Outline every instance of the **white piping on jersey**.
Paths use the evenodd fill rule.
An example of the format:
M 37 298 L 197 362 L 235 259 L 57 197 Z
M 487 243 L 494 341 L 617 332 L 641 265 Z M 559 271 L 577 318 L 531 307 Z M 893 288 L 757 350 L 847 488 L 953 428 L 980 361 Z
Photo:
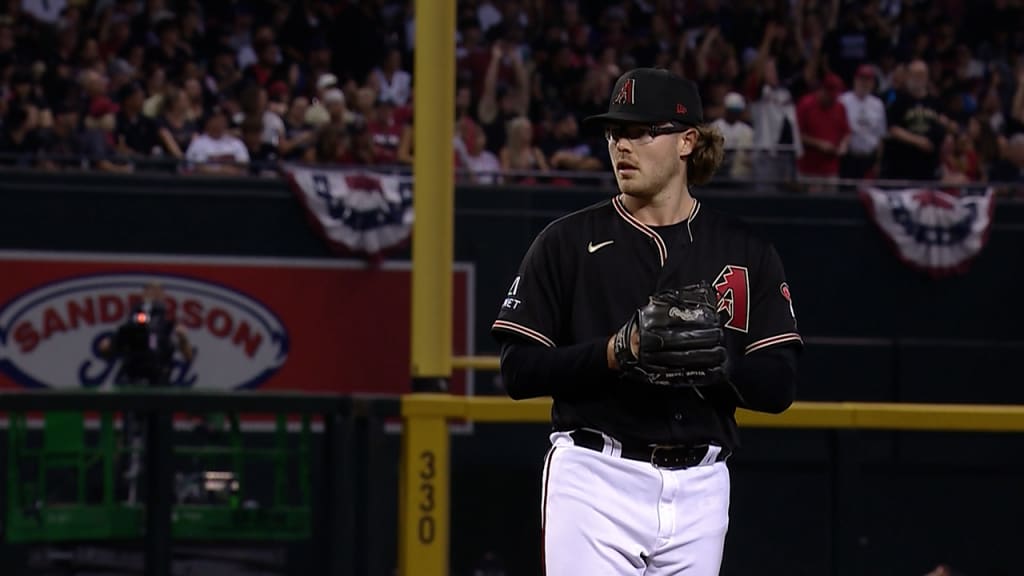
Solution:
M 546 346 L 554 348 L 555 344 L 552 340 L 540 332 L 519 324 L 505 320 L 497 320 L 493 323 L 492 328 L 502 329 L 517 333 L 537 341 Z
M 691 213 L 687 220 L 687 230 L 689 238 L 691 243 L 693 243 L 693 238 L 692 231 L 690 225 L 697 215 L 699 211 L 700 207 L 700 203 L 695 198 L 693 207 Z
M 802 339 L 799 334 L 792 332 L 790 333 L 785 333 L 773 336 L 756 341 L 748 345 L 745 350 L 745 354 L 748 354 L 757 350 L 783 343 L 793 341 L 797 341 L 802 343 Z
M 667 249 L 661 237 L 646 225 L 635 218 L 625 209 L 619 197 L 614 197 L 612 203 L 619 215 L 631 225 L 653 240 L 658 250 L 659 260 L 660 265 L 663 266 L 667 258 Z
M 612 203 L 619 215 L 631 225 L 652 239 L 658 249 L 660 266 L 664 266 L 667 256 L 667 248 L 661 236 L 645 224 L 641 222 L 630 214 L 622 202 L 621 195 L 613 198 Z M 686 222 L 688 235 L 691 243 L 693 242 L 693 237 L 690 225 L 695 218 L 700 208 L 700 204 L 698 200 L 694 199 L 694 203 Z

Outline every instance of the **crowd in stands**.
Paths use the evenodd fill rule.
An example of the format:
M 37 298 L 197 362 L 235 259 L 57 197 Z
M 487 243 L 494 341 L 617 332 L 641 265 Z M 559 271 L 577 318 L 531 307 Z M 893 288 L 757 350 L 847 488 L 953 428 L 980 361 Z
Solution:
M 937 180 L 956 183 L 1024 180 L 1024 23 L 1020 2 L 1004 0 L 458 0 L 457 8 L 455 163 L 463 178 L 480 182 L 531 182 L 549 172 L 608 172 L 605 136 L 583 128 L 581 118 L 605 110 L 614 82 L 623 71 L 636 66 L 663 66 L 696 81 L 703 92 L 706 119 L 724 132 L 729 156 L 722 176 L 745 179 L 785 178 L 785 169 L 813 179 L 858 178 Z M 412 0 L 8 0 L 0 25 L 0 165 L 43 168 L 274 175 L 284 162 L 395 167 L 413 163 L 415 14 Z

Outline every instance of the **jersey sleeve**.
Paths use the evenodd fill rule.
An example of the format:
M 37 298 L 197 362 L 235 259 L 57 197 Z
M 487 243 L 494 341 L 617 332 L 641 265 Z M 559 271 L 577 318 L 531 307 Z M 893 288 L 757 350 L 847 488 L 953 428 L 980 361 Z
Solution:
M 752 279 L 752 292 L 749 331 L 745 354 L 782 344 L 798 344 L 802 349 L 803 343 L 798 331 L 796 318 L 790 288 L 786 280 L 783 265 L 774 247 L 769 245 L 764 252 L 756 272 Z
M 502 302 L 498 315 L 491 328 L 492 335 L 500 340 L 502 336 L 513 334 L 524 337 L 549 347 L 556 346 L 562 312 L 560 297 L 562 290 L 558 249 L 555 235 L 549 226 L 536 238 L 525 256 Z

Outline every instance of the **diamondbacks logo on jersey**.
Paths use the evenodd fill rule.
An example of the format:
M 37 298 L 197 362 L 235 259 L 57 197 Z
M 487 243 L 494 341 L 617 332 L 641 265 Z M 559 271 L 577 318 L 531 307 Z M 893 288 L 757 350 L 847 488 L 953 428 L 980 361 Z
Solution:
M 516 310 L 522 302 L 516 298 L 521 280 L 521 276 L 516 276 L 507 294 L 507 296 L 502 305 L 502 309 L 512 310 Z
M 746 267 L 734 265 L 726 265 L 715 280 L 714 285 L 719 297 L 718 312 L 724 311 L 728 317 L 725 327 L 744 333 L 748 332 L 749 326 L 749 273 Z
M 788 303 L 791 314 L 795 321 L 796 318 L 790 291 L 788 283 L 784 282 L 780 286 L 780 291 L 782 295 Z
M 626 79 L 613 101 L 613 103 L 618 105 L 625 104 L 635 104 L 635 79 Z

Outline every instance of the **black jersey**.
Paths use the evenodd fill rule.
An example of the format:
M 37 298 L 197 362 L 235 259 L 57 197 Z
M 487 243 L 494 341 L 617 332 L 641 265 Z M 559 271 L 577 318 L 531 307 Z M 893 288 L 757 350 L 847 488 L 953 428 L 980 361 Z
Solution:
M 731 365 L 742 360 L 743 355 L 779 345 L 802 346 L 784 270 L 774 247 L 736 218 L 705 208 L 696 200 L 688 220 L 670 226 L 650 227 L 633 218 L 618 196 L 555 220 L 538 235 L 524 258 L 491 331 L 499 341 L 510 336 L 521 337 L 549 347 L 566 346 L 601 339 L 607 340 L 655 291 L 707 281 L 717 289 L 725 323 L 726 345 Z M 733 448 L 738 443 L 734 414 L 738 399 L 730 388 L 678 389 L 619 382 L 617 373 L 610 371 L 602 381 L 578 382 L 553 397 L 552 422 L 557 431 L 584 427 L 600 430 L 620 440 L 659 443 L 714 442 Z

